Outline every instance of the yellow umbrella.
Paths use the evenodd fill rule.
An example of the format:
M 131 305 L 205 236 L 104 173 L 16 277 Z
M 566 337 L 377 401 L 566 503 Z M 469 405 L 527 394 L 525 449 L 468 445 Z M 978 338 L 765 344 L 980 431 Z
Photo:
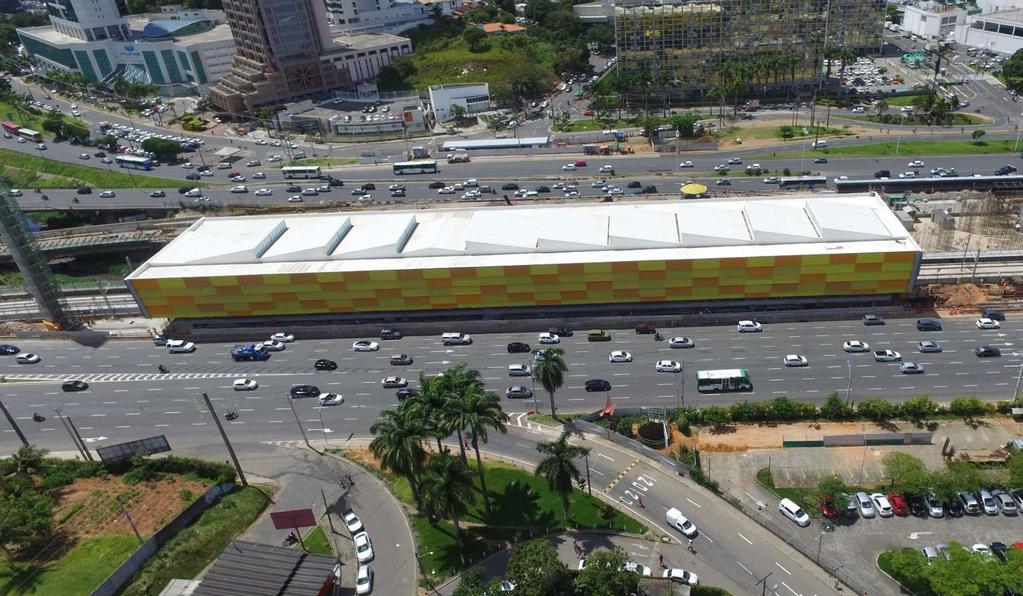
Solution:
M 708 189 L 705 185 L 694 183 L 690 183 L 681 187 L 681 192 L 686 195 L 700 195 L 706 193 Z

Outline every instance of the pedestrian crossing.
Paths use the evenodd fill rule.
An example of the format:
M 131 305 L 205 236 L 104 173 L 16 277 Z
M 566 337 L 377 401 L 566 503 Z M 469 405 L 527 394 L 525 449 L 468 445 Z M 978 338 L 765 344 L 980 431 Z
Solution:
M 252 377 L 279 376 L 287 375 L 289 373 L 220 373 L 210 372 L 208 373 L 101 373 L 79 374 L 8 374 L 0 375 L 0 382 L 10 383 L 53 382 L 61 382 L 75 380 L 79 380 L 91 383 L 118 382 L 163 381 Z

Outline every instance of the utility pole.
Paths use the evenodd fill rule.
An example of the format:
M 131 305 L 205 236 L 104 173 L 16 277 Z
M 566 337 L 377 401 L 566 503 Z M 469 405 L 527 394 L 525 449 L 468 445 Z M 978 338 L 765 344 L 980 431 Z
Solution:
M 325 514 L 327 518 L 332 534 L 336 533 L 332 520 L 331 516 L 331 512 L 326 499 L 324 490 L 321 487 L 321 495 L 325 508 Z
M 76 448 L 85 461 L 88 460 L 81 446 L 75 437 L 63 416 L 62 416 L 59 408 L 52 408 L 57 415 L 58 419 L 60 419 L 73 443 Z
M 296 411 L 293 405 L 293 401 L 290 397 L 286 397 L 286 399 L 292 412 L 300 432 L 307 447 L 315 452 L 320 453 L 311 445 L 299 419 Z
M 679 408 L 680 412 L 684 405 L 685 378 L 685 362 L 683 358 L 680 362 L 681 366 L 681 370 L 680 372 L 681 376 L 680 380 L 679 401 Z
M 762 596 L 766 596 L 766 592 L 767 580 L 774 572 L 770 572 L 763 578 L 755 583 L 755 585 L 762 584 Z
M 847 370 L 848 374 L 847 387 L 847 392 L 846 390 L 847 397 L 846 404 L 851 406 L 851 387 L 852 381 L 851 372 L 851 360 L 847 358 Z
M 1023 362 L 1021 362 L 1014 393 L 1012 397 L 1012 401 L 1016 401 L 1020 394 L 1021 381 L 1023 381 Z M 0 407 L 3 407 L 1 402 Z M 6 415 L 6 408 L 4 412 Z
M 240 480 L 243 486 L 248 486 L 247 480 L 244 474 L 234 450 L 228 438 L 217 413 L 214 409 L 208 394 L 204 392 L 202 396 L 207 408 L 213 419 L 224 442 L 230 457 L 238 474 Z
M 24 446 L 28 447 L 30 444 L 12 416 L 11 415 L 4 404 L 0 400 L 0 409 L 19 438 Z M 1021 367 L 1021 374 L 1023 374 L 1023 367 Z M 1018 392 L 1018 387 L 1019 383 L 1017 383 L 1017 394 Z
M 127 510 L 123 502 L 120 507 L 126 518 L 132 530 L 140 544 L 144 543 L 144 540 L 135 523 L 130 514 Z
M 88 461 L 94 461 L 91 452 L 80 435 L 77 429 L 73 423 L 69 416 L 65 416 L 67 423 L 81 447 Z
M 590 480 L 590 468 L 588 462 L 588 452 L 584 453 L 586 469 L 586 479 L 588 495 L 592 497 L 592 488 Z

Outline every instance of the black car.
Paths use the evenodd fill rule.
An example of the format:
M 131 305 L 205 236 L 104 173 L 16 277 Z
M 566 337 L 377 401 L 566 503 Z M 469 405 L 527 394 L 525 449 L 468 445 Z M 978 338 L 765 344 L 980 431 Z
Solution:
M 201 175 L 194 173 L 190 173 L 184 177 L 188 180 L 197 181 L 201 179 Z
M 975 349 L 976 356 L 981 358 L 988 357 L 1000 357 L 1001 355 L 1000 349 L 994 346 L 980 346 Z
M 289 184 L 286 188 L 286 192 L 301 192 L 302 189 L 300 185 L 294 184 Z
M 61 387 L 64 392 L 71 392 L 84 391 L 88 389 L 89 385 L 85 381 L 79 380 L 73 380 L 64 382 Z
M 314 364 L 314 368 L 317 370 L 333 370 L 337 369 L 337 363 L 331 360 L 327 359 L 317 359 Z
M 0 355 L 14 355 L 20 352 L 20 349 L 16 346 L 8 344 L 2 344 L 0 347 Z
M 507 349 L 508 353 L 527 353 L 531 351 L 531 347 L 527 344 L 522 342 L 512 342 L 507 345 Z
M 659 191 L 657 191 L 657 187 L 654 185 L 648 185 L 644 187 L 643 192 L 646 194 L 655 194 Z
M 536 192 L 539 193 L 550 193 L 552 189 L 548 186 L 544 185 L 539 185 L 541 186 L 536 187 Z
M 95 153 L 94 152 L 94 156 L 99 158 L 103 158 L 107 156 L 107 154 L 103 151 L 99 151 Z
M 585 390 L 589 392 L 611 391 L 611 385 L 608 381 L 601 379 L 590 379 L 585 382 Z
M 375 184 L 367 182 L 367 183 L 362 184 L 362 188 L 366 190 L 376 190 Z
M 983 311 L 982 316 L 993 320 L 1002 321 L 1006 319 L 1004 312 L 997 310 L 998 309 L 985 308 Z
M 825 157 L 818 157 L 814 159 L 814 163 L 817 164 L 821 164 L 828 163 L 828 159 Z
M 555 327 L 547 329 L 547 331 L 560 337 L 569 337 L 573 336 L 573 331 L 570 329 L 562 327 Z
M 928 510 L 926 502 L 923 495 L 918 494 L 906 493 L 904 496 L 910 511 L 911 515 L 921 518 L 928 518 Z
M 918 331 L 942 331 L 942 326 L 939 320 L 931 318 L 921 318 L 916 321 L 916 326 Z
M 515 183 L 507 183 L 503 185 L 502 185 L 501 189 L 504 190 L 519 190 L 519 185 Z
M 290 390 L 290 394 L 292 398 L 309 397 L 317 397 L 321 393 L 318 387 L 311 385 L 295 385 Z
M 990 544 L 990 548 L 993 554 L 1003 563 L 1007 563 L 1007 552 L 1009 548 L 1005 543 L 999 542 L 993 542 Z
M 885 321 L 881 316 L 874 314 L 868 314 L 863 316 L 863 324 L 867 326 L 872 326 L 885 325 Z
M 627 188 L 642 188 L 643 186 L 641 182 L 637 181 L 633 180 L 635 181 L 631 181 L 627 184 Z
M 389 360 L 391 365 L 400 365 L 405 366 L 413 364 L 413 359 L 410 355 L 404 354 L 398 354 L 396 355 L 392 355 Z
M 382 340 L 398 340 L 402 339 L 403 335 L 401 331 L 397 329 L 389 328 L 383 328 L 379 333 L 379 338 Z
M 329 186 L 336 187 L 340 187 L 344 185 L 343 181 L 334 177 L 330 176 L 332 177 L 329 177 L 329 183 L 328 181 Z
M 92 189 L 90 186 L 84 185 L 78 188 L 76 192 L 77 194 L 84 195 L 90 194 L 92 193 Z
M 964 516 L 965 512 L 961 503 L 958 499 L 952 499 L 951 501 L 944 504 L 946 510 L 949 517 L 954 518 L 960 518 Z
M 447 185 L 442 181 L 432 181 L 428 186 L 428 188 L 433 189 L 440 189 L 445 187 Z
M 891 174 L 890 170 L 879 170 L 874 173 L 874 177 L 879 179 L 880 178 L 890 178 Z
M 413 388 L 406 388 L 397 389 L 396 396 L 400 399 L 405 399 L 417 396 L 417 390 Z

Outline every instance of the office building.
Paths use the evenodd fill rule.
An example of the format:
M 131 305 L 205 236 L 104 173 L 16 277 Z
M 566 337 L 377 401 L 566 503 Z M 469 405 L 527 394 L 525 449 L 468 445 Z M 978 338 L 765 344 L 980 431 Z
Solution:
M 344 71 L 346 77 L 352 84 L 375 81 L 383 67 L 389 64 L 398 57 L 412 53 L 411 41 L 407 38 L 380 32 L 369 32 L 335 36 L 332 50 L 324 54 L 320 59 Z
M 382 32 L 395 34 L 425 24 L 431 23 L 432 19 L 427 7 L 414 0 L 325 0 L 332 31 L 336 33 Z
M 967 11 L 963 9 L 936 2 L 924 2 L 918 5 L 909 5 L 905 7 L 901 26 L 901 30 L 928 40 L 954 40 L 956 28 L 963 25 L 966 21 Z
M 644 95 L 644 81 L 653 81 L 659 96 L 663 93 L 700 99 L 702 94 L 722 81 L 722 68 L 730 63 L 747 66 L 749 70 L 740 76 L 748 91 L 760 94 L 773 88 L 810 89 L 822 70 L 816 62 L 826 39 L 830 44 L 848 47 L 861 52 L 878 52 L 882 45 L 885 10 L 885 0 L 716 0 L 712 2 L 699 0 L 620 0 L 613 5 L 619 71 L 623 95 Z
M 126 278 L 126 283 L 146 317 L 178 318 L 243 317 L 427 311 L 458 311 L 586 305 L 675 304 L 681 307 L 730 299 L 749 303 L 811 300 L 816 303 L 865 296 L 882 300 L 912 292 L 922 252 L 881 196 L 874 193 L 836 196 L 781 196 L 707 202 L 651 202 L 436 209 L 202 218 Z
M 36 66 L 45 70 L 54 69 L 81 74 L 91 81 L 107 85 L 116 78 L 153 84 L 161 95 L 203 95 L 228 69 L 235 51 L 235 44 L 222 11 L 208 10 L 187 10 L 178 5 L 163 6 L 159 13 L 123 16 L 124 7 L 110 1 L 68 0 L 49 4 L 51 25 L 16 30 L 28 56 Z
M 967 17 L 964 25 L 957 29 L 957 40 L 960 44 L 1006 55 L 1011 55 L 1023 48 L 1023 9 L 1010 9 Z
M 451 84 L 430 86 L 428 90 L 430 105 L 438 122 L 443 122 L 453 118 L 452 106 L 459 106 L 466 115 L 489 111 L 491 107 L 491 101 L 489 91 L 489 85 L 485 83 L 465 83 L 463 84 Z
M 346 71 L 322 60 L 322 55 L 334 46 L 323 0 L 224 0 L 224 7 L 237 49 L 231 69 L 211 90 L 212 101 L 220 108 L 230 113 L 251 113 L 263 106 L 282 103 L 297 98 L 316 95 L 348 84 Z

